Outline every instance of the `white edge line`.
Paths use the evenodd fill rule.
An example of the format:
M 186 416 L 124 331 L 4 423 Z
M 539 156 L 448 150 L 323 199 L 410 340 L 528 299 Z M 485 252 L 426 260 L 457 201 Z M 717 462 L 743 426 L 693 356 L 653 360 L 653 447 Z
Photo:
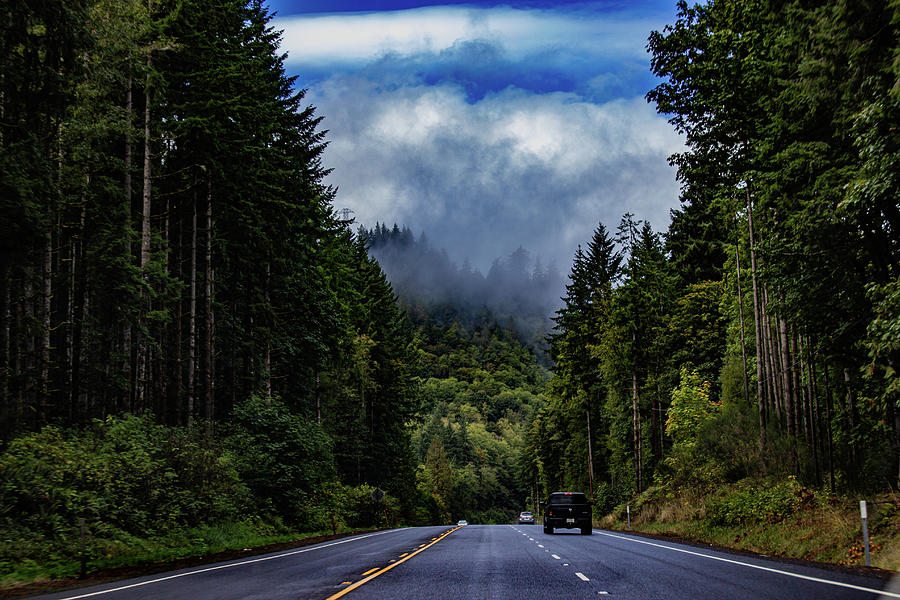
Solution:
M 824 579 L 781 570 L 763 566 L 705 554 L 655 543 L 644 540 L 631 538 L 602 531 L 597 531 L 599 534 L 631 542 L 638 543 L 687 554 L 751 568 L 810 581 L 822 583 L 856 590 L 880 594 L 884 597 L 900 598 L 900 593 L 874 589 L 841 582 Z
M 318 545 L 300 550 L 291 551 L 270 556 L 206 568 L 136 583 L 124 586 L 102 590 L 80 595 L 63 597 L 58 600 L 75 600 L 124 590 L 187 576 L 224 569 L 276 559 L 325 548 L 384 534 L 400 531 L 403 529 L 395 529 L 341 540 L 323 545 Z

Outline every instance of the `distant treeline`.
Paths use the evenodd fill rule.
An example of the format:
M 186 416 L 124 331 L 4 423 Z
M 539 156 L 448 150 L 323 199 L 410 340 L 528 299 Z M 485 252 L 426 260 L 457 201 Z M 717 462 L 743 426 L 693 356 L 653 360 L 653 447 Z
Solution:
M 460 267 L 450 258 L 446 250 L 434 248 L 423 233 L 417 237 L 407 226 L 376 224 L 372 229 L 360 228 L 358 235 L 368 243 L 371 255 L 377 259 L 403 303 L 416 321 L 425 316 L 444 325 L 450 325 L 456 320 L 467 326 L 488 326 L 495 322 L 516 332 L 517 336 L 546 361 L 546 336 L 552 324 L 550 317 L 561 304 L 560 296 L 564 289 L 564 279 L 553 262 L 545 264 L 538 258 L 533 260 L 528 251 L 520 247 L 504 258 L 496 258 L 485 276 L 466 259 Z
M 702 486 L 749 477 L 790 476 L 835 491 L 897 489 L 900 479 L 900 157 L 900 4 L 879 2 L 785 2 L 718 0 L 692 6 L 678 1 L 676 23 L 650 35 L 653 71 L 663 81 L 647 95 L 686 138 L 687 151 L 672 157 L 682 184 L 682 207 L 673 212 L 670 229 L 661 236 L 632 215 L 625 215 L 613 234 L 601 223 L 587 249 L 576 256 L 551 348 L 557 364 L 546 407 L 533 421 L 528 448 L 535 484 L 546 491 L 562 487 L 593 488 L 602 508 L 654 484 Z

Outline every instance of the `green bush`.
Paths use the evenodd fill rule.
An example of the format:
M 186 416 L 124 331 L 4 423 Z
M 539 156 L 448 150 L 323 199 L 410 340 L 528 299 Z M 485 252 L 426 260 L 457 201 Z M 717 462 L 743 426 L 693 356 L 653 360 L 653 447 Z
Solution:
M 608 514 L 613 512 L 616 507 L 630 497 L 632 490 L 622 485 L 614 485 L 605 481 L 600 483 L 596 486 L 595 495 L 595 499 L 593 509 L 593 516 L 598 519 Z
M 89 555 L 107 557 L 138 548 L 148 539 L 208 523 L 247 518 L 250 495 L 233 465 L 233 458 L 201 428 L 190 430 L 157 425 L 149 414 L 141 417 L 128 415 L 95 421 L 88 428 L 68 431 L 52 426 L 11 440 L 0 460 L 0 560 L 18 562 L 34 559 L 49 562 L 73 558 L 80 544 L 79 518 L 85 518 Z
M 330 439 L 320 426 L 294 414 L 281 400 L 253 397 L 235 407 L 225 441 L 235 468 L 256 499 L 258 512 L 279 516 L 288 523 L 306 529 L 318 529 L 317 516 L 308 510 L 311 495 L 336 479 Z
M 778 481 L 748 482 L 737 491 L 711 501 L 708 506 L 707 517 L 711 525 L 732 526 L 761 522 L 778 523 L 802 509 L 812 507 L 817 501 L 814 492 L 800 485 L 794 477 Z

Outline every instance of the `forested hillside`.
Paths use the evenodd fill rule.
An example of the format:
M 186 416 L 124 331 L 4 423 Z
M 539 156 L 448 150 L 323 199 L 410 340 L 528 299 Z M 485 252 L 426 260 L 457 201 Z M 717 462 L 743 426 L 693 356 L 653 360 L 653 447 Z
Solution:
M 586 250 L 576 256 L 551 347 L 557 365 L 546 405 L 532 423 L 527 450 L 535 485 L 543 489 L 593 486 L 600 513 L 657 483 L 672 489 L 706 489 L 747 478 L 796 478 L 801 484 L 834 492 L 896 490 L 900 479 L 900 385 L 896 370 L 900 349 L 900 210 L 898 206 L 900 139 L 900 8 L 896 3 L 834 2 L 820 3 L 719 0 L 694 6 L 679 1 L 676 23 L 649 37 L 653 72 L 663 79 L 647 96 L 686 138 L 687 151 L 672 158 L 682 185 L 682 207 L 673 212 L 669 231 L 659 234 L 634 215 L 625 214 L 620 223 L 600 224 Z M 801 493 L 788 502 L 788 512 L 800 504 Z
M 534 490 L 528 488 L 522 471 L 528 467 L 520 462 L 529 423 L 544 403 L 543 393 L 550 374 L 536 362 L 536 357 L 517 340 L 512 332 L 493 322 L 478 323 L 466 328 L 457 320 L 449 327 L 426 322 L 419 323 L 420 348 L 419 352 L 420 386 L 423 402 L 421 417 L 413 433 L 413 442 L 419 461 L 419 485 L 431 498 L 436 520 L 464 518 L 475 523 L 506 523 L 535 501 Z

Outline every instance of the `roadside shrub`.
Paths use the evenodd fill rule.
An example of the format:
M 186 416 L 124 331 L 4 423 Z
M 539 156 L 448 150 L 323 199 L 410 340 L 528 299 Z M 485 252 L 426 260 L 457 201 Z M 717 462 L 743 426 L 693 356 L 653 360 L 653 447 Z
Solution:
M 803 509 L 812 508 L 817 502 L 815 493 L 799 484 L 795 478 L 791 477 L 785 480 L 776 481 L 749 482 L 738 490 L 725 496 L 711 501 L 708 506 L 707 517 L 711 525 L 733 526 L 760 522 L 777 523 Z
M 627 499 L 631 494 L 631 490 L 621 485 L 614 485 L 608 482 L 604 481 L 596 485 L 595 496 L 595 500 L 593 508 L 593 516 L 598 519 L 612 512 L 616 507 Z
M 110 556 L 142 544 L 141 540 L 212 522 L 248 517 L 249 493 L 232 464 L 232 458 L 201 429 L 189 430 L 155 425 L 151 416 L 123 416 L 94 421 L 87 429 L 65 430 L 51 426 L 13 439 L 0 456 L 0 539 L 16 541 L 0 545 L 0 558 L 18 560 L 39 557 L 44 561 L 62 560 L 75 554 L 79 518 L 85 518 L 90 555 Z
M 706 422 L 697 430 L 696 447 L 697 453 L 713 463 L 720 481 L 735 482 L 748 477 L 753 477 L 761 475 L 765 466 L 765 458 L 760 450 L 758 415 L 741 400 L 725 402 L 714 418 Z
M 308 507 L 315 502 L 310 495 L 336 480 L 330 439 L 321 427 L 295 414 L 279 399 L 252 397 L 235 407 L 224 444 L 229 452 L 233 465 L 256 499 L 258 511 L 271 515 L 278 515 L 288 523 L 307 529 L 319 529 L 320 519 Z
M 336 532 L 348 528 L 354 529 L 385 526 L 396 523 L 399 506 L 398 499 L 385 494 L 380 501 L 376 501 L 373 495 L 376 488 L 370 485 L 348 486 L 334 482 L 324 486 L 312 494 L 305 496 L 299 513 L 302 527 L 309 531 L 329 531 Z

